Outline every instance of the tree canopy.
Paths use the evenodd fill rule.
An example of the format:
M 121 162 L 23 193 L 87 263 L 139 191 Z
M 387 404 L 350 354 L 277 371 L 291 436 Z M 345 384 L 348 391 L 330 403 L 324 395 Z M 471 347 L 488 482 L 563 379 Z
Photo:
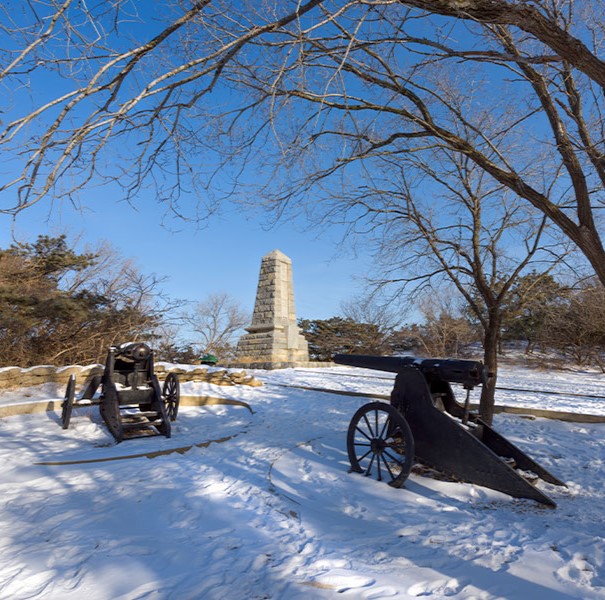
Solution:
M 334 354 L 338 353 L 353 354 L 387 354 L 391 352 L 391 346 L 389 342 L 390 332 L 382 330 L 379 325 L 372 323 L 362 323 L 349 318 L 336 316 L 328 319 L 300 319 L 298 323 L 309 345 L 309 356 L 311 360 L 326 361 L 331 361 Z
M 4 168 L 0 183 L 4 212 L 15 213 L 48 196 L 78 200 L 78 189 L 104 181 L 120 182 L 126 197 L 135 198 L 149 185 L 157 187 L 156 198 L 182 215 L 187 212 L 182 196 L 195 189 L 201 205 L 187 211 L 193 216 L 214 210 L 218 200 L 240 192 L 258 202 L 260 197 L 279 212 L 290 207 L 316 212 L 318 218 L 358 221 L 365 213 L 363 204 L 341 203 L 348 190 L 372 178 L 378 169 L 398 165 L 408 156 L 442 148 L 468 158 L 489 177 L 546 216 L 583 252 L 601 281 L 605 283 L 605 259 L 598 212 L 602 207 L 605 178 L 603 107 L 605 63 L 601 58 L 605 7 L 600 1 L 440 0 L 310 0 L 306 3 L 211 0 L 153 3 L 125 0 L 91 3 L 68 0 L 31 0 L 16 11 L 6 4 L 0 10 L 1 82 L 8 93 L 0 133 Z
M 111 255 L 106 251 L 78 253 L 69 246 L 65 236 L 53 237 L 41 235 L 34 243 L 15 245 L 0 251 L 0 365 L 30 366 L 40 364 L 92 363 L 102 360 L 108 346 L 134 338 L 143 339 L 150 336 L 161 323 L 161 312 L 153 300 L 158 286 L 148 277 L 143 276 L 131 265 Z M 100 265 L 102 274 L 96 270 Z

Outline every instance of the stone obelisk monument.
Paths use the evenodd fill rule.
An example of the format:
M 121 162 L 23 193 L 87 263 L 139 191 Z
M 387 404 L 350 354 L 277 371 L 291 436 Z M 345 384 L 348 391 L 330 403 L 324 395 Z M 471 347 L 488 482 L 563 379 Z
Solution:
M 237 349 L 238 359 L 243 362 L 252 363 L 263 363 L 264 368 L 277 368 L 309 362 L 308 345 L 297 326 L 294 301 L 291 259 L 277 249 L 262 258 L 252 324 L 246 328 L 247 333 L 240 338 Z

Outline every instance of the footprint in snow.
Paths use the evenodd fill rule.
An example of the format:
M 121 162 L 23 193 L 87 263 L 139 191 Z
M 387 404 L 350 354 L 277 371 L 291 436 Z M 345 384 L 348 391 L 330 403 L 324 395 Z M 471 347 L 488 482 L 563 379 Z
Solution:
M 569 581 L 587 587 L 596 588 L 603 584 L 600 577 L 597 576 L 595 568 L 590 563 L 585 556 L 579 553 L 575 553 L 570 561 L 556 571 L 558 578 L 564 581 Z
M 351 503 L 347 504 L 343 504 L 341 511 L 348 517 L 360 519 L 365 517 L 368 513 L 368 508 L 360 503 Z
M 307 482 L 311 480 L 313 471 L 312 465 L 311 465 L 310 461 L 305 459 L 301 468 L 302 475 L 301 476 L 302 481 L 303 481 Z
M 374 584 L 375 580 L 369 577 L 357 574 L 353 574 L 349 571 L 336 569 L 321 575 L 316 578 L 317 583 L 323 588 L 328 589 L 332 589 L 340 593 L 367 587 Z
M 438 579 L 430 581 L 420 582 L 411 586 L 406 592 L 411 596 L 417 596 L 415 597 L 436 595 L 437 596 L 451 596 L 458 593 L 460 588 L 460 584 L 457 579 Z
M 399 596 L 399 592 L 396 588 L 388 586 L 382 586 L 380 587 L 372 587 L 370 590 L 366 591 L 361 595 L 364 600 L 380 600 L 393 597 Z

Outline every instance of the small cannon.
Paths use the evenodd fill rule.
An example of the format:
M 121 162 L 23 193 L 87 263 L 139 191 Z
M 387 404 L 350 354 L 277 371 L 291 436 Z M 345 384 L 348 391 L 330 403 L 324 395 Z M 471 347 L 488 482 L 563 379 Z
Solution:
M 174 421 L 177 417 L 180 398 L 180 386 L 177 374 L 168 373 L 161 390 L 159 382 L 154 372 L 153 352 L 149 346 L 143 343 L 130 343 L 109 348 L 103 374 L 92 376 L 79 399 L 75 399 L 76 380 L 74 374 L 69 379 L 62 407 L 62 426 L 66 430 L 69 426 L 73 406 L 89 406 L 93 404 L 99 404 L 101 414 L 108 428 L 118 443 L 127 438 L 158 434 L 171 437 L 170 421 Z M 100 396 L 95 401 L 95 395 L 100 386 Z
M 487 374 L 482 362 L 463 360 L 417 359 L 406 357 L 389 357 L 337 354 L 333 361 L 339 364 L 397 373 L 389 404 L 382 402 L 372 402 L 361 407 L 352 418 L 347 435 L 347 448 L 352 471 L 385 480 L 394 487 L 401 487 L 408 476 L 415 460 L 458 480 L 483 486 L 503 492 L 514 497 L 532 499 L 554 508 L 556 503 L 531 483 L 539 478 L 554 485 L 565 486 L 563 482 L 554 476 L 469 410 L 469 395 L 471 389 L 486 382 Z M 465 405 L 457 403 L 450 383 L 461 384 L 467 391 Z

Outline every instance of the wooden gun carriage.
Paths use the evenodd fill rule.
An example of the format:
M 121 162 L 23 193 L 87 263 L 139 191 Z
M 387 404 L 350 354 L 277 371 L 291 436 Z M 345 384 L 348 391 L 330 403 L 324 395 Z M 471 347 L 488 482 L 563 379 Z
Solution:
M 532 499 L 554 508 L 556 503 L 532 483 L 539 478 L 548 483 L 561 486 L 566 485 L 469 410 L 469 391 L 476 386 L 484 384 L 487 376 L 484 365 L 480 362 L 465 360 L 423 359 L 337 354 L 333 361 L 339 364 L 397 373 L 389 404 L 382 402 L 372 402 L 361 407 L 352 418 L 347 434 L 347 448 L 352 471 L 385 480 L 394 487 L 402 486 L 416 460 L 457 480 L 476 484 L 500 491 L 515 497 Z M 461 384 L 468 392 L 464 406 L 456 401 L 451 383 Z
M 154 372 L 153 350 L 145 343 L 131 343 L 109 348 L 103 374 L 91 377 L 80 397 L 75 399 L 76 380 L 74 374 L 70 377 L 62 406 L 62 425 L 65 430 L 69 427 L 71 415 L 74 406 L 88 406 L 92 404 L 99 404 L 101 415 L 117 443 L 128 438 L 155 435 L 171 436 L 171 427 L 170 422 L 176 420 L 180 398 L 180 386 L 178 378 L 173 372 L 168 374 L 161 389 L 157 376 Z M 100 395 L 96 396 L 100 387 Z

